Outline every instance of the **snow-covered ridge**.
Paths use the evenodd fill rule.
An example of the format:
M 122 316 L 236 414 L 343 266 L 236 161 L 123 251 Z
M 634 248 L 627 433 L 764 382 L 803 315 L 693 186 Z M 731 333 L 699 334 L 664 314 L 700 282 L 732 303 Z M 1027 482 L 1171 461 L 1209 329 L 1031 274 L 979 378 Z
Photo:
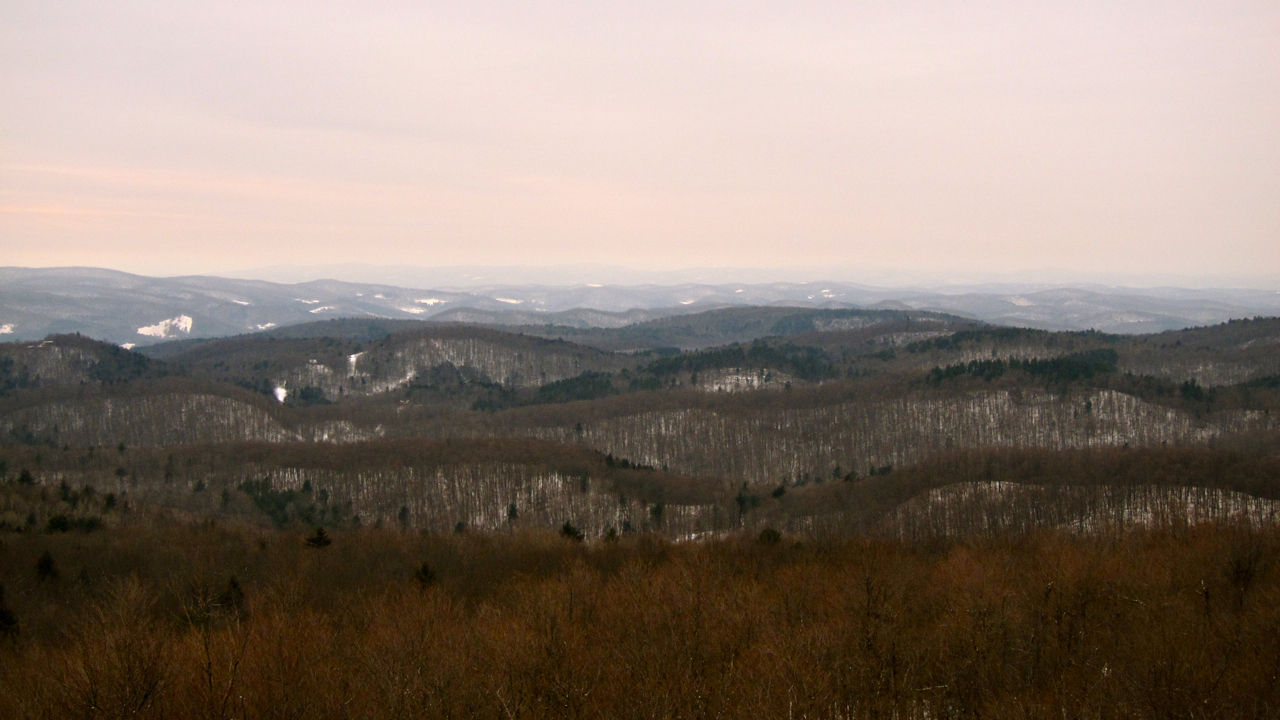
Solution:
M 193 327 L 193 319 L 186 315 L 180 315 L 174 318 L 161 321 L 155 324 L 138 328 L 137 334 L 160 338 L 172 337 L 179 332 L 189 334 Z

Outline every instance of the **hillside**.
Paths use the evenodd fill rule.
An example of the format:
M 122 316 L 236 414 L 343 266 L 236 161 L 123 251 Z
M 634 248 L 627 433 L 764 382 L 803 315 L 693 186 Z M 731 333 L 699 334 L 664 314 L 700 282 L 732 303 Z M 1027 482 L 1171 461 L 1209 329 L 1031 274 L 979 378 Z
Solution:
M 695 350 L 738 342 L 747 342 L 761 338 L 879 326 L 891 321 L 917 320 L 939 322 L 964 322 L 964 318 L 937 313 L 893 310 L 825 309 L 780 306 L 776 307 L 736 307 L 716 309 L 687 315 L 675 315 L 618 328 L 601 328 L 587 329 L 556 327 L 537 327 L 519 328 L 522 332 L 574 342 L 613 351 L 630 351 L 667 348 Z
M 593 344 L 452 323 L 335 321 L 234 338 L 156 346 L 156 359 L 72 334 L 0 346 L 0 452 L 9 476 L 25 468 L 38 483 L 89 486 L 186 513 L 264 517 L 253 492 L 296 493 L 306 486 L 327 492 L 325 523 L 397 522 L 437 530 L 464 525 L 499 530 L 509 509 L 543 527 L 570 520 L 593 535 L 626 526 L 682 536 L 772 526 L 794 532 L 852 532 L 899 522 L 902 527 L 968 527 L 933 508 L 956 506 L 962 515 L 1006 502 L 1011 513 L 1034 504 L 1050 485 L 1088 486 L 1074 460 L 1053 473 L 1013 471 L 966 476 L 939 470 L 954 453 L 1042 452 L 1051 466 L 1061 452 L 1142 449 L 1156 454 L 1229 447 L 1271 458 L 1277 452 L 1280 411 L 1280 319 L 1261 319 L 1145 336 L 1000 328 L 928 313 L 792 308 L 726 308 L 617 329 L 570 330 Z M 1155 507 L 1221 507 L 1223 513 L 1266 513 L 1280 479 L 1264 461 L 1251 478 L 1207 485 L 1209 474 L 1175 474 L 1181 496 L 1158 486 L 1139 496 L 1080 489 L 1056 491 L 1066 506 L 1129 517 Z M 887 499 L 875 522 L 846 514 L 868 487 Z M 1056 525 L 1091 528 L 1101 519 L 1062 511 Z M 647 341 L 654 349 L 613 352 L 597 346 Z M 910 480 L 930 466 L 935 481 Z M 245 477 L 264 481 L 258 490 L 245 490 Z M 426 460 L 447 451 L 448 463 Z
M 936 288 L 879 288 L 839 282 L 636 285 L 603 285 L 596 282 L 565 286 L 527 285 L 408 285 L 317 280 L 294 284 L 204 276 L 154 278 L 95 268 L 30 268 L 0 267 L 0 335 L 15 340 L 38 340 L 50 334 L 79 334 L 123 345 L 145 346 L 176 339 L 223 337 L 337 318 L 404 321 L 433 319 L 470 324 L 571 328 L 575 330 L 618 329 L 650 321 L 720 308 L 893 309 L 912 312 L 935 312 L 1000 325 L 1054 330 L 1097 330 L 1115 333 L 1149 333 L 1280 313 L 1280 295 L 1271 290 L 1079 287 L 1001 285 Z M 749 338 L 745 336 L 704 335 L 694 326 L 670 336 L 668 345 L 700 347 Z M 600 336 L 601 347 L 613 350 L 655 346 L 662 338 L 643 332 Z M 549 332 L 572 339 L 564 329 Z

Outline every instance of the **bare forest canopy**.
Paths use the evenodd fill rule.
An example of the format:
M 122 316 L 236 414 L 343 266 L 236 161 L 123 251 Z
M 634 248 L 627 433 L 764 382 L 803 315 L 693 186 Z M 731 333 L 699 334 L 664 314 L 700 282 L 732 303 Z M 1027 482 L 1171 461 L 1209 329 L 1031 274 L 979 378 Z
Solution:
M 1269 523 L 1275 502 L 1277 418 L 1280 414 L 1280 319 L 1258 319 L 1142 336 L 995 327 L 951 316 L 916 311 L 734 307 L 610 329 L 519 328 L 382 321 L 330 321 L 248 336 L 154 346 L 144 354 L 72 334 L 0 345 L 0 477 L 11 484 L 0 526 L 12 531 L 121 526 L 160 517 L 221 517 L 282 527 L 383 525 L 437 531 L 463 529 L 507 532 L 570 523 L 588 536 L 651 531 L 679 538 L 764 530 L 814 534 L 959 535 L 1058 527 L 1079 529 L 1246 517 Z M 1052 472 L 999 469 L 1033 456 Z M 985 474 L 973 470 L 974 457 L 989 458 Z
M 702 543 L 673 543 L 653 533 L 588 544 L 570 529 L 513 534 L 424 534 L 385 529 L 280 531 L 206 523 L 135 526 L 112 532 L 27 533 L 4 536 L 0 576 L 0 716 L 17 720 L 60 717 L 206 719 L 463 717 L 467 718 L 873 718 L 877 717 L 1018 718 L 1267 718 L 1280 706 L 1280 646 L 1275 601 L 1280 588 L 1280 537 L 1275 530 L 1226 525 L 1085 536 L 1049 531 L 975 541 L 800 540 L 773 532 Z

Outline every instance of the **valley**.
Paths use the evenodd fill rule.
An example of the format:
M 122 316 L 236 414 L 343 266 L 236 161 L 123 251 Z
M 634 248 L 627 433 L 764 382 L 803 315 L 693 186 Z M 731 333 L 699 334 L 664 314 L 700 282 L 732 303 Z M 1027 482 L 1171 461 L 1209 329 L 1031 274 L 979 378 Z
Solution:
M 937 469 L 941 459 L 974 452 L 1000 459 L 1026 453 L 1155 453 L 1246 453 L 1274 464 L 1280 401 L 1280 320 L 1262 319 L 1140 336 L 1000 328 L 945 314 L 910 311 L 784 308 L 725 308 L 617 328 L 495 327 L 350 320 L 320 322 L 249 336 L 158 344 L 139 352 L 73 335 L 0 345 L 0 449 L 8 477 L 26 471 L 37 485 L 83 488 L 129 500 L 114 512 L 174 513 L 270 524 L 389 525 L 434 532 L 463 528 L 502 532 L 572 523 L 589 537 L 650 530 L 681 539 L 773 528 L 789 534 L 891 532 L 900 517 L 952 502 L 948 485 L 981 482 L 983 497 L 1010 495 L 1010 506 L 1029 507 L 1012 483 L 1040 492 L 1046 478 L 1013 472 L 962 480 Z M 1269 519 L 1270 506 L 1232 500 L 1240 492 L 1270 503 L 1272 490 L 1180 474 L 1177 487 L 1221 490 L 1220 507 L 1245 507 Z M 1126 501 L 1107 489 L 1073 504 L 1094 510 L 1044 520 L 1044 527 L 1094 527 Z M 1159 500 L 1165 480 L 1079 481 L 1066 471 L 1049 485 L 1143 487 L 1161 507 L 1204 507 L 1190 500 Z M 0 522 L 15 530 L 70 511 L 57 501 L 35 510 L 7 509 Z M 254 493 L 293 494 L 274 515 L 255 504 Z M 888 491 L 904 509 L 876 503 L 872 519 L 861 498 Z M 904 480 L 927 466 L 935 468 L 922 486 Z M 964 495 L 962 515 L 983 506 Z

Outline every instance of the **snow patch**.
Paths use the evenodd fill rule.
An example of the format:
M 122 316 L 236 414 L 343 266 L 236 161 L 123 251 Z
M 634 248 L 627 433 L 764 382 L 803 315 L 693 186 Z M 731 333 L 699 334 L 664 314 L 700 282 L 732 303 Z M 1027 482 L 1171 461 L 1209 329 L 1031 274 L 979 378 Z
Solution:
M 374 297 L 378 299 L 386 299 L 384 295 L 380 294 L 375 294 Z
M 189 334 L 193 326 L 193 320 L 190 316 L 180 315 L 174 318 L 161 321 L 153 325 L 137 328 L 137 334 L 161 338 L 167 338 L 179 332 Z
M 237 300 L 231 300 L 231 303 L 232 302 L 239 305 L 246 306 L 251 305 L 251 303 L 247 301 Z
M 707 373 L 702 376 L 696 388 L 705 392 L 740 392 L 754 390 L 774 389 L 784 387 L 791 382 L 792 378 L 782 373 L 766 369 L 752 371 L 735 368 L 730 370 Z
M 318 300 L 310 300 L 295 298 L 296 301 L 301 302 L 305 304 L 318 304 L 322 301 Z
M 270 322 L 254 326 L 259 330 L 265 330 L 276 326 L 276 323 Z
M 284 403 L 288 393 L 284 387 L 277 387 L 273 390 L 273 394 L 279 403 Z
M 589 283 L 588 282 L 587 287 L 598 288 L 603 286 L 600 284 L 593 283 Z
M 130 350 L 135 347 L 135 343 L 124 343 L 120 345 L 121 348 L 126 350 Z
M 335 306 L 321 306 L 323 307 L 316 308 L 309 311 L 310 313 L 314 314 L 326 311 L 336 310 Z
M 15 329 L 15 324 L 4 324 L 0 326 L 0 335 L 6 334 L 10 334 L 14 333 Z
M 685 301 L 680 301 L 681 306 L 682 305 L 689 305 L 693 304 L 696 300 L 689 300 Z
M 433 298 L 424 298 L 422 299 L 415 299 L 414 302 L 431 306 L 438 304 L 449 302 L 443 299 Z
M 401 307 L 396 308 L 402 312 L 413 314 L 421 314 L 426 312 L 426 310 L 422 308 L 416 307 Z
M 357 360 L 365 352 L 359 352 L 348 356 L 349 368 L 348 376 L 354 376 L 356 373 Z
M 495 297 L 494 299 L 501 302 L 512 304 L 521 304 L 525 301 L 518 299 L 505 298 L 499 297 Z

